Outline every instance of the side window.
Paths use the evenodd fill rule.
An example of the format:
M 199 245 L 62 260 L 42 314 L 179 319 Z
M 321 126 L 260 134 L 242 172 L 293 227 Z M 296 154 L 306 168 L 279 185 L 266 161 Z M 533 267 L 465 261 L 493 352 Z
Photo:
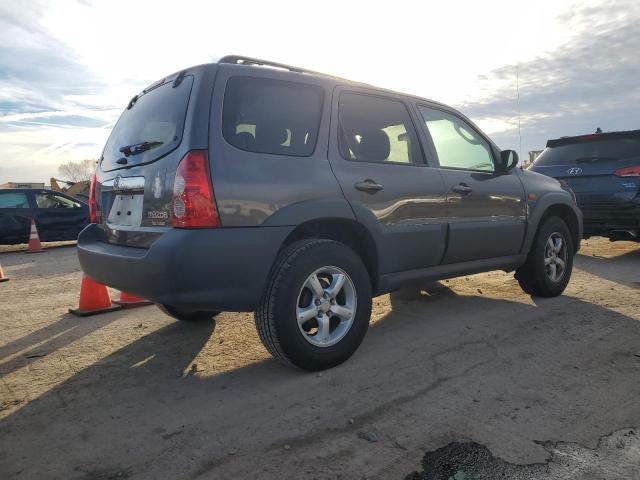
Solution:
M 376 162 L 388 162 L 410 164 L 422 163 L 422 157 L 418 142 L 417 136 L 407 109 L 401 102 L 368 95 L 352 93 L 344 93 L 340 97 L 338 114 L 339 118 L 338 142 L 341 155 L 348 160 Z
M 0 209 L 26 208 L 30 208 L 27 195 L 25 193 L 17 192 L 0 192 Z
M 75 208 L 80 207 L 78 203 L 64 197 L 49 193 L 36 193 L 35 197 L 38 208 Z
M 419 106 L 419 110 L 423 118 L 427 132 L 432 138 L 442 168 L 455 168 L 493 172 L 495 168 L 491 151 L 489 144 L 471 128 L 468 124 L 458 117 L 436 109 Z
M 233 77 L 227 82 L 223 108 L 223 135 L 227 142 L 240 149 L 253 152 L 297 156 L 310 156 L 314 151 L 321 117 L 323 94 L 321 88 L 310 85 L 261 78 L 241 77 Z

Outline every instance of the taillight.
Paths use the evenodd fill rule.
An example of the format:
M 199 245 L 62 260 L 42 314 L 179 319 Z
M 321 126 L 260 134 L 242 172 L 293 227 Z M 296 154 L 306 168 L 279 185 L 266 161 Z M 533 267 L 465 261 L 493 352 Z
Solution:
M 172 210 L 172 226 L 178 228 L 212 228 L 219 227 L 220 223 L 210 178 L 209 164 L 206 150 L 195 150 L 187 153 L 180 162 L 176 171 L 173 193 Z
M 97 181 L 95 173 L 91 177 L 89 189 L 89 196 L 88 200 L 89 208 L 90 223 L 97 223 L 98 221 L 97 209 L 96 192 L 96 185 Z
M 633 166 L 631 167 L 627 167 L 619 169 L 615 171 L 615 175 L 619 177 L 633 177 L 640 176 L 640 166 Z

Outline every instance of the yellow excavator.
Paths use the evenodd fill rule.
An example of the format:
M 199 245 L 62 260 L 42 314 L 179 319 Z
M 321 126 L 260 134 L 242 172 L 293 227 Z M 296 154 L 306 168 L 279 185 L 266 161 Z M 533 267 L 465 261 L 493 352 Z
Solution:
M 89 181 L 84 181 L 74 182 L 53 178 L 51 178 L 50 181 L 51 186 L 51 190 L 61 192 L 71 196 L 75 197 L 84 202 L 87 202 L 89 193 Z M 61 186 L 61 184 L 65 184 L 67 186 Z

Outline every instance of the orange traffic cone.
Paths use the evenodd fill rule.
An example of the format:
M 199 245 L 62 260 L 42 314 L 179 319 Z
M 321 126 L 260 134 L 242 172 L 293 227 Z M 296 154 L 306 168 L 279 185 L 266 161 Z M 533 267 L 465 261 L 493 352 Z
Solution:
M 109 293 L 105 285 L 99 284 L 84 274 L 82 281 L 80 294 L 79 309 L 69 309 L 70 313 L 80 316 L 87 316 L 119 310 L 123 307 L 112 304 Z
M 31 227 L 28 246 L 27 253 L 38 253 L 43 252 L 36 226 L 34 218 L 31 222 Z
M 2 271 L 2 267 L 0 264 L 0 283 L 3 282 L 5 282 L 9 280 L 9 278 L 4 276 L 3 269 Z
M 142 306 L 152 305 L 154 303 L 145 299 L 125 292 L 121 292 L 119 300 L 116 300 L 112 303 L 115 303 L 125 308 L 130 308 Z

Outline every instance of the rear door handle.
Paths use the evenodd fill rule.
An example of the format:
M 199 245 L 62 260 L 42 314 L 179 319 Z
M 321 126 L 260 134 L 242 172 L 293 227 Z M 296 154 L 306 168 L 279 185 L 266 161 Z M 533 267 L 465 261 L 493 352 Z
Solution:
M 472 188 L 467 185 L 463 183 L 459 183 L 461 184 L 455 185 L 451 188 L 453 192 L 458 193 L 462 195 L 466 195 L 472 192 L 473 190 Z
M 372 194 L 376 193 L 378 191 L 383 189 L 383 185 L 380 184 L 371 179 L 367 179 L 360 182 L 355 183 L 354 186 L 357 190 L 366 192 Z

